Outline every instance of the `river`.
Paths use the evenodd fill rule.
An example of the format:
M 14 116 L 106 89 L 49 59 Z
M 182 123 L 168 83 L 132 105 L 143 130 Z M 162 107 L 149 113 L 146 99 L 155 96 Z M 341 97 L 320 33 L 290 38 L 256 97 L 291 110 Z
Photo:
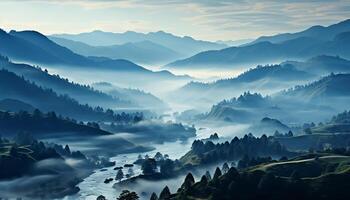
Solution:
M 152 157 L 158 152 L 169 155 L 170 159 L 178 159 L 190 150 L 192 142 L 196 139 L 208 138 L 211 133 L 218 132 L 223 139 L 221 140 L 231 139 L 236 135 L 240 136 L 245 126 L 239 125 L 231 125 L 229 126 L 212 127 L 201 128 L 197 130 L 197 137 L 188 139 L 186 142 L 168 142 L 161 144 L 150 144 L 156 148 L 152 151 L 140 154 L 143 156 L 148 155 Z M 85 200 L 95 200 L 99 195 L 103 195 L 108 199 L 115 199 L 120 193 L 122 189 L 121 188 L 117 189 L 113 187 L 115 180 L 107 184 L 103 183 L 106 178 L 115 178 L 117 171 L 112 169 L 116 166 L 105 168 L 103 171 L 97 170 L 78 185 L 80 189 L 79 193 L 73 196 L 66 197 L 63 199 L 70 200 L 76 199 Z M 179 177 L 172 179 L 162 181 L 152 182 L 143 181 L 132 188 L 125 188 L 137 192 L 139 195 L 141 200 L 148 200 L 151 192 L 156 192 L 158 195 L 162 189 L 167 185 L 173 193 L 181 186 L 185 176 L 179 176 Z M 139 153 L 129 153 L 127 154 L 121 154 L 111 158 L 111 161 L 115 161 L 117 166 L 124 166 L 124 164 L 132 164 L 138 157 Z M 135 164 L 132 169 L 134 176 L 141 174 L 141 167 Z M 123 168 L 123 174 L 129 174 L 129 168 Z M 213 167 L 205 170 L 214 170 L 214 165 Z M 194 175 L 197 180 L 201 177 Z

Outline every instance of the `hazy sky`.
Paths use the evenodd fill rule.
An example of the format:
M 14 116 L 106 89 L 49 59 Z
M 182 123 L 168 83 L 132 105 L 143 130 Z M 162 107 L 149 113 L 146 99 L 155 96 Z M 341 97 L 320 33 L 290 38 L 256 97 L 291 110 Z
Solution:
M 19 30 L 28 29 L 37 30 L 45 34 L 60 33 L 73 33 L 86 32 L 94 30 L 100 30 L 116 32 L 123 32 L 129 30 L 144 32 L 163 30 L 179 35 L 187 35 L 206 40 L 233 40 L 257 37 L 261 35 L 268 35 L 285 32 L 295 32 L 316 24 L 327 25 L 343 20 L 350 17 L 350 0 L 222 0 L 96 0 L 0 0 L 0 28 L 7 30 L 15 29 Z

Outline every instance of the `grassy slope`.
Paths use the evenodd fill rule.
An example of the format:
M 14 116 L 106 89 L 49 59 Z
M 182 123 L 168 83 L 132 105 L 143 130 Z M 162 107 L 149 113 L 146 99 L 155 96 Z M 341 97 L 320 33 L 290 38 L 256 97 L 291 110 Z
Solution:
M 253 167 L 248 171 L 254 171 L 259 170 L 272 173 L 278 176 L 285 177 L 290 177 L 293 172 L 297 171 L 302 178 L 309 179 L 314 179 L 321 178 L 324 176 L 331 174 L 337 174 L 346 173 L 350 172 L 350 156 L 333 155 L 329 155 L 321 155 L 318 159 L 312 158 L 304 158 L 300 157 L 292 160 L 280 162 L 265 164 Z

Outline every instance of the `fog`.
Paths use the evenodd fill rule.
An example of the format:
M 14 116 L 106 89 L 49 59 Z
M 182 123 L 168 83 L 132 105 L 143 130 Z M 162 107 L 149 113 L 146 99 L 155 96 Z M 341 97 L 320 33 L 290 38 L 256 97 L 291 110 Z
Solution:
M 52 66 L 47 66 L 49 73 L 54 74 L 58 74 L 71 80 L 78 83 L 87 84 L 92 84 L 98 82 L 108 82 L 119 87 L 124 88 L 130 88 L 141 89 L 147 92 L 151 92 L 157 96 L 162 97 L 162 94 L 175 89 L 187 83 L 189 80 L 188 78 L 176 77 L 171 76 L 166 73 L 162 74 L 155 74 L 147 72 L 143 73 L 128 71 L 126 72 L 110 70 L 102 70 L 90 68 L 63 66 L 58 67 Z
M 81 161 L 71 159 L 67 160 L 57 159 L 47 159 L 38 162 L 33 166 L 28 175 L 14 179 L 8 180 L 0 181 L 0 197 L 13 199 L 18 197 L 22 197 L 24 199 L 39 199 L 55 198 L 59 198 L 63 196 L 71 194 L 77 191 L 77 188 L 74 187 L 74 183 L 77 179 L 85 177 L 87 173 L 88 169 L 81 168 L 77 171 L 75 168 L 82 165 Z M 65 188 L 64 191 L 60 189 Z
M 158 181 L 148 181 L 139 179 L 134 183 L 122 187 L 114 180 L 109 184 L 104 183 L 106 178 L 114 178 L 117 171 L 112 168 L 134 163 L 139 154 L 152 156 L 159 152 L 169 155 L 171 159 L 179 159 L 191 150 L 192 142 L 197 139 L 207 140 L 212 134 L 217 133 L 220 138 L 214 142 L 230 141 L 235 137 L 242 137 L 249 133 L 259 137 L 264 134 L 270 136 L 276 129 L 284 133 L 292 129 L 296 134 L 304 123 L 327 121 L 334 115 L 348 108 L 349 97 L 311 96 L 286 95 L 283 91 L 298 85 L 303 85 L 319 79 L 319 77 L 311 77 L 307 79 L 294 79 L 290 77 L 265 77 L 260 79 L 231 82 L 226 80 L 236 77 L 253 65 L 218 69 L 206 68 L 202 70 L 192 69 L 169 69 L 177 76 L 164 72 L 136 72 L 87 68 L 66 66 L 48 66 L 49 74 L 57 74 L 74 82 L 90 85 L 112 96 L 125 97 L 130 94 L 129 100 L 133 100 L 135 104 L 112 104 L 108 107 L 117 112 L 144 112 L 147 119 L 136 123 L 122 123 L 112 127 L 110 122 L 104 122 L 98 121 L 100 128 L 112 134 L 101 136 L 72 136 L 68 133 L 56 133 L 47 138 L 43 137 L 44 141 L 63 145 L 68 144 L 73 151 L 80 151 L 89 156 L 105 156 L 116 162 L 115 166 L 102 169 L 95 169 L 94 173 L 84 177 L 89 172 L 82 170 L 76 172 L 75 168 L 82 168 L 83 163 L 75 159 L 57 160 L 46 160 L 36 163 L 28 175 L 17 179 L 0 182 L 0 193 L 4 196 L 12 197 L 14 196 L 31 197 L 43 183 L 48 184 L 49 189 L 56 188 L 53 183 L 60 182 L 60 186 L 70 188 L 59 194 L 51 193 L 51 197 L 57 197 L 63 194 L 67 200 L 84 199 L 95 200 L 97 196 L 103 195 L 110 199 L 114 199 L 125 189 L 137 192 L 141 199 L 149 199 L 152 192 L 160 193 L 163 188 L 167 185 L 173 193 L 181 186 L 187 173 L 191 171 L 197 181 L 208 170 L 213 174 L 215 168 L 222 165 L 222 162 L 207 166 L 202 166 L 193 170 L 178 174 L 174 178 Z M 261 120 L 266 117 L 277 120 L 283 125 L 262 125 Z M 134 176 L 142 174 L 141 166 L 135 164 L 132 168 Z M 76 176 L 85 180 L 76 183 L 73 188 L 69 184 Z M 132 91 L 126 89 L 135 89 L 144 91 L 131 97 Z M 127 174 L 130 168 L 124 167 L 122 173 Z M 248 95 L 258 93 L 258 97 Z M 202 82 L 188 84 L 192 81 Z M 164 68 L 152 67 L 159 70 Z M 43 191 L 43 196 L 48 195 Z M 191 131 L 192 125 L 195 131 Z

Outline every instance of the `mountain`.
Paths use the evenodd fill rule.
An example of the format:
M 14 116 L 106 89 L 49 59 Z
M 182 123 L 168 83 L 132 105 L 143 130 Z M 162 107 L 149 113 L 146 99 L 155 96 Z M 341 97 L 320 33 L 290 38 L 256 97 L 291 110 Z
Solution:
M 0 50 L 1 54 L 10 57 L 14 59 L 30 61 L 41 63 L 54 64 L 67 64 L 82 65 L 86 65 L 90 64 L 89 60 L 82 56 L 75 54 L 66 48 L 60 46 L 56 44 L 47 38 L 43 35 L 37 32 L 33 31 L 20 31 L 22 32 L 11 31 L 8 33 L 2 30 L 0 32 L 0 42 L 4 45 L 1 45 Z M 24 48 L 27 51 L 23 51 Z
M 66 47 L 76 53 L 86 56 L 96 56 L 107 57 L 113 59 L 124 59 L 129 60 L 136 63 L 142 64 L 153 65 L 164 64 L 178 59 L 182 57 L 180 53 L 163 46 L 150 41 L 144 41 L 130 42 L 123 44 L 119 45 L 99 46 L 93 46 L 80 42 L 57 37 L 49 37 L 51 40 L 60 45 Z
M 218 68 L 223 67 L 228 68 L 237 67 L 238 65 L 262 63 L 280 62 L 289 59 L 306 59 L 320 55 L 327 55 L 340 56 L 349 59 L 350 57 L 350 48 L 348 44 L 350 40 L 350 19 L 337 25 L 336 27 L 341 26 L 341 28 L 337 28 L 336 31 L 330 31 L 329 37 L 316 34 L 311 36 L 307 35 L 298 37 L 293 37 L 287 40 L 282 40 L 278 43 L 272 43 L 274 42 L 264 40 L 239 47 L 232 47 L 220 50 L 205 51 L 185 59 L 176 61 L 165 66 L 168 68 L 187 68 L 191 67 L 196 68 Z
M 317 26 L 313 26 L 303 31 L 294 33 L 287 33 L 270 36 L 263 36 L 259 38 L 252 42 L 253 43 L 258 43 L 264 41 L 268 41 L 272 43 L 280 43 L 285 41 L 294 39 L 302 37 L 307 37 L 316 38 L 320 40 L 327 41 L 331 40 L 337 35 L 341 33 L 346 32 L 350 30 L 350 19 L 348 19 L 341 22 L 326 27 L 318 25 Z
M 281 64 L 261 66 L 261 65 L 250 69 L 234 78 L 225 79 L 221 79 L 214 82 L 207 83 L 197 82 L 191 82 L 182 87 L 174 92 L 178 96 L 186 97 L 186 99 L 196 99 L 205 98 L 212 102 L 216 102 L 226 98 L 231 98 L 234 93 L 241 93 L 248 90 L 253 91 L 267 91 L 268 93 L 280 91 L 281 89 L 285 89 L 302 82 L 306 82 L 315 78 L 314 74 L 304 71 L 304 67 L 296 68 L 293 63 L 286 62 Z
M 346 73 L 350 72 L 350 61 L 342 58 L 338 56 L 333 56 L 321 55 L 308 59 L 306 62 L 288 61 L 281 64 L 289 64 L 295 66 L 295 68 L 315 74 L 320 75 L 325 75 L 333 72 L 334 73 Z
M 350 74 L 332 74 L 319 80 L 303 86 L 297 86 L 295 87 L 277 94 L 277 96 L 282 96 L 285 98 L 289 98 L 289 97 L 301 99 L 306 100 L 320 100 L 330 98 L 348 98 L 350 95 L 350 87 L 348 87 L 350 83 Z
M 182 76 L 177 76 L 165 70 L 157 72 L 151 71 L 133 63 L 127 60 L 119 59 L 115 60 L 103 57 L 85 57 L 75 53 L 70 50 L 55 43 L 39 32 L 33 31 L 11 31 L 8 33 L 0 29 L 0 43 L 2 44 L 0 47 L 0 54 L 8 57 L 14 60 L 32 62 L 42 64 L 48 64 L 55 67 L 62 67 L 66 66 L 73 67 L 79 67 L 87 69 L 110 70 L 114 72 L 119 72 L 133 73 L 138 73 L 151 78 L 186 78 Z M 22 50 L 26 48 L 26 52 Z
M 0 68 L 5 69 L 16 74 L 17 75 L 25 78 L 44 88 L 51 88 L 56 92 L 62 95 L 66 94 L 84 104 L 88 104 L 93 106 L 97 106 L 101 105 L 105 108 L 113 107 L 118 106 L 136 106 L 136 103 L 126 99 L 123 95 L 115 96 L 108 95 L 92 88 L 92 87 L 86 85 L 82 85 L 69 81 L 68 79 L 62 78 L 58 75 L 52 75 L 38 67 L 30 66 L 32 65 L 14 63 L 8 60 L 7 58 L 0 55 Z
M 24 132 L 32 134 L 34 137 L 39 138 L 65 137 L 68 136 L 97 136 L 112 135 L 108 132 L 95 127 L 89 126 L 83 124 L 79 124 L 75 121 L 58 117 L 53 113 L 49 113 L 45 114 L 37 110 L 34 111 L 30 113 L 26 112 L 12 113 L 0 112 L 0 125 L 2 132 L 5 136 L 12 137 L 14 136 L 14 133 Z
M 308 38 L 298 38 L 293 40 L 284 42 L 279 44 L 275 44 L 268 42 L 262 42 L 250 45 L 239 47 L 232 47 L 220 50 L 214 50 L 202 52 L 191 57 L 181 60 L 176 61 L 165 66 L 168 68 L 184 68 L 188 67 L 203 68 L 209 67 L 207 68 L 226 67 L 246 64 L 265 63 L 269 63 L 289 59 L 300 58 L 302 52 L 310 48 L 315 45 L 320 43 L 320 41 L 314 39 Z
M 260 94 L 247 92 L 241 95 L 237 98 L 233 98 L 229 100 L 224 100 L 213 106 L 209 112 L 202 117 L 202 119 L 207 120 L 234 122 L 240 122 L 253 123 L 262 118 L 267 117 L 277 119 L 284 121 L 292 121 L 293 123 L 312 120 L 323 121 L 328 119 L 329 115 L 348 109 L 348 102 L 350 98 L 350 89 L 348 86 L 350 83 L 350 74 L 332 74 L 305 85 L 299 85 L 289 89 L 264 97 Z
M 312 57 L 304 62 L 298 61 L 286 61 L 279 64 L 261 66 L 261 64 L 242 73 L 236 77 L 225 79 L 220 79 L 214 82 L 205 83 L 201 82 L 190 82 L 174 92 L 176 95 L 186 97 L 186 99 L 198 99 L 206 97 L 206 99 L 210 99 L 213 101 L 219 101 L 226 98 L 231 98 L 234 93 L 241 93 L 248 90 L 251 91 L 257 91 L 271 94 L 292 87 L 296 85 L 305 84 L 321 76 L 325 76 L 331 73 L 350 73 L 350 61 L 337 56 L 332 56 L 322 55 L 320 56 Z
M 94 31 L 92 32 L 76 34 L 56 34 L 51 36 L 55 37 L 62 38 L 85 43 L 92 46 L 100 46 L 121 45 L 127 43 L 132 43 L 145 41 L 149 41 L 163 46 L 171 49 L 176 52 L 179 52 L 185 56 L 190 56 L 202 51 L 209 50 L 217 49 L 221 49 L 227 47 L 226 45 L 207 41 L 197 40 L 187 36 L 181 37 L 162 31 L 146 33 L 141 33 L 129 31 L 122 33 L 115 33 L 99 31 Z
M 271 106 L 273 106 L 269 97 L 264 97 L 260 94 L 256 93 L 245 92 L 245 93 L 241 95 L 237 98 L 233 98 L 229 100 L 224 100 L 213 106 L 209 112 L 205 115 L 204 119 L 209 120 L 219 121 L 234 122 L 251 122 L 257 119 L 260 114 L 255 114 L 254 111 L 257 110 L 261 110 Z
M 111 120 L 114 118 L 109 114 L 104 112 L 100 107 L 95 109 L 86 104 L 87 105 L 81 105 L 76 100 L 71 98 L 67 95 L 59 95 L 51 89 L 44 89 L 40 87 L 33 83 L 29 82 L 23 78 L 18 76 L 11 72 L 2 69 L 0 72 L 0 99 L 14 99 L 22 101 L 35 107 L 45 112 L 54 111 L 58 114 L 80 120 L 91 120 L 95 121 L 104 120 Z
M 283 134 L 288 132 L 292 129 L 280 121 L 276 119 L 274 119 L 267 117 L 262 118 L 259 122 L 252 125 L 248 130 L 253 133 L 256 134 L 262 134 L 271 135 L 276 131 L 280 132 L 278 133 L 283 133 Z

